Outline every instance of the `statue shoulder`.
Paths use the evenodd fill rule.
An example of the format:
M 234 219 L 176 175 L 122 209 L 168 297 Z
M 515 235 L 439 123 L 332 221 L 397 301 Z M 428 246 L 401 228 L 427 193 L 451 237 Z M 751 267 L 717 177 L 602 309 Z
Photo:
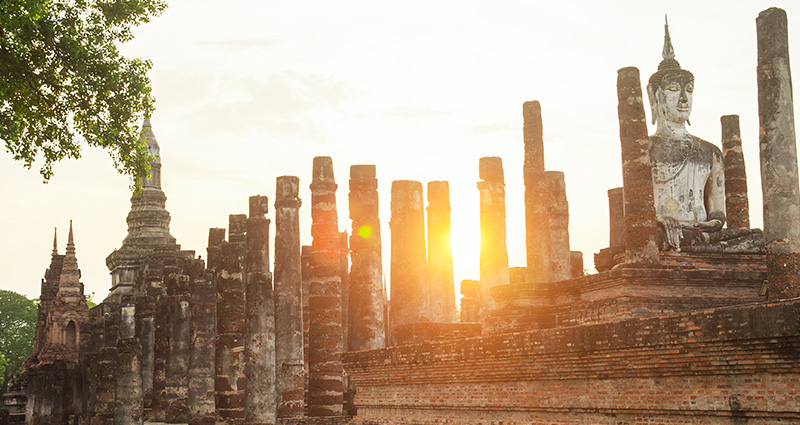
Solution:
M 710 155 L 715 157 L 722 158 L 722 153 L 720 148 L 714 144 L 695 136 L 692 136 L 693 142 L 697 146 L 699 151 L 707 155 Z

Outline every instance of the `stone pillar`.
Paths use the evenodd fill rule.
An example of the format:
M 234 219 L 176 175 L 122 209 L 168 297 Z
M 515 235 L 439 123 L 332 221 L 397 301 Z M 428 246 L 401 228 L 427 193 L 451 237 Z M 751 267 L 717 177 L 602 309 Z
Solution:
M 787 17 L 783 9 L 771 8 L 761 12 L 756 20 L 757 25 L 758 65 L 758 97 L 760 132 L 759 138 L 763 200 L 764 237 L 767 253 L 767 272 L 768 296 L 770 300 L 800 297 L 800 189 L 798 183 L 798 168 L 795 133 L 791 76 L 789 61 Z
M 149 419 L 148 415 L 148 411 L 151 407 L 153 383 L 154 339 L 155 335 L 154 328 L 154 316 L 157 298 L 159 282 L 154 282 L 147 280 L 142 294 L 137 296 L 135 305 L 138 337 L 141 347 L 141 354 L 140 358 L 141 368 L 142 391 L 143 399 L 147 402 L 144 404 L 145 414 L 145 420 Z
M 143 402 L 141 366 L 141 345 L 135 335 L 135 304 L 126 302 L 121 308 L 121 318 L 120 337 L 117 342 L 117 359 L 118 363 L 116 389 L 116 400 L 114 408 L 114 425 L 143 425 Z
M 547 171 L 546 176 L 549 188 L 549 224 L 550 228 L 552 260 L 551 276 L 553 281 L 559 281 L 571 279 L 570 261 L 569 220 L 569 207 L 566 194 L 566 186 L 563 172 L 557 171 Z
M 427 209 L 428 217 L 428 261 L 427 274 L 429 293 L 430 320 L 434 322 L 443 322 L 452 323 L 456 322 L 455 297 L 451 235 L 451 228 L 449 194 L 449 183 L 445 181 L 432 181 L 427 184 L 428 192 L 428 205 Z
M 492 287 L 509 284 L 508 253 L 506 243 L 506 221 L 504 175 L 502 163 L 502 159 L 498 157 L 485 157 L 479 159 L 479 176 L 482 180 L 477 185 L 480 192 L 480 296 L 481 308 L 480 317 L 485 318 L 489 312 L 495 309 L 495 303 L 489 292 Z
M 309 311 L 310 283 L 312 272 L 311 262 L 312 246 L 305 245 L 301 247 L 301 263 L 302 285 L 302 307 L 303 329 L 304 371 L 304 405 L 308 407 L 309 385 L 309 362 L 308 358 L 309 350 L 310 310 Z
M 385 348 L 385 336 L 384 297 L 382 279 L 381 242 L 376 170 L 375 165 L 354 165 L 350 167 L 349 194 L 349 212 L 352 223 L 352 233 L 350 239 L 351 258 L 349 304 L 349 319 L 348 346 L 351 351 Z
M 349 264 L 350 260 L 349 255 L 349 237 L 347 232 L 339 232 L 339 250 L 340 254 L 339 259 L 339 273 L 341 284 L 341 288 L 342 320 L 343 352 L 349 351 L 348 344 L 348 330 L 349 324 L 348 315 L 350 282 L 349 281 Z
M 166 365 L 165 393 L 166 411 L 165 415 L 167 423 L 183 423 L 188 422 L 188 389 L 189 355 L 191 340 L 189 294 L 189 277 L 179 267 L 165 267 L 165 278 L 167 289 L 167 295 L 169 322 L 169 347 Z
M 249 201 L 249 217 L 246 222 L 246 258 L 245 269 L 246 273 L 245 296 L 246 309 L 245 314 L 245 376 L 246 382 L 245 425 L 258 425 L 275 424 L 276 420 L 277 397 L 275 383 L 276 372 L 275 323 L 272 283 L 272 277 L 269 271 L 269 220 L 265 216 L 268 211 L 268 196 L 250 196 Z
M 94 415 L 92 423 L 105 425 L 113 422 L 116 403 L 117 379 L 119 368 L 117 350 L 117 339 L 114 335 L 120 316 L 119 305 L 113 303 L 101 304 L 103 311 L 102 325 L 103 345 L 96 356 L 95 369 L 94 406 Z
M 153 348 L 154 352 L 153 359 L 153 371 L 152 396 L 151 400 L 145 400 L 145 406 L 150 405 L 150 413 L 148 419 L 153 422 L 164 422 L 166 419 L 165 415 L 166 409 L 165 393 L 166 389 L 166 367 L 169 350 L 169 308 L 166 290 L 163 284 L 165 277 L 162 273 L 159 281 L 152 287 L 155 305 L 153 324 Z M 163 272 L 159 269 L 159 273 Z
M 304 406 L 304 354 L 303 327 L 304 319 L 302 281 L 300 236 L 298 211 L 301 205 L 299 197 L 299 179 L 294 176 L 281 176 L 276 179 L 275 225 L 276 227 L 274 280 L 276 368 L 277 418 L 298 418 L 303 416 Z
M 231 215 L 229 219 L 229 242 L 223 242 L 220 246 L 219 266 L 216 272 L 217 290 L 217 332 L 216 355 L 216 391 L 217 423 L 221 425 L 240 425 L 244 423 L 244 418 L 246 379 L 244 373 L 245 323 L 245 294 L 243 268 L 243 256 L 245 251 L 243 222 L 247 219 L 244 215 Z
M 726 220 L 728 228 L 749 228 L 749 208 L 746 173 L 743 155 L 738 115 L 727 115 L 721 117 L 722 142 L 722 148 L 724 164 L 726 207 Z
M 210 228 L 209 231 L 207 251 L 207 266 L 210 271 L 215 271 L 221 266 L 221 254 L 220 247 L 223 242 L 225 242 L 225 234 L 226 230 L 223 228 Z
M 548 188 L 544 165 L 543 130 L 540 104 L 537 100 L 523 103 L 524 166 L 523 171 L 525 191 L 526 237 L 528 283 L 542 283 L 551 281 L 551 241 L 549 224 L 547 196 Z
M 400 180 L 392 182 L 391 197 L 391 219 L 390 223 L 391 235 L 391 330 L 390 341 L 394 345 L 394 334 L 398 326 L 413 323 L 417 323 L 427 316 L 428 308 L 428 294 L 426 282 L 426 258 L 422 186 L 420 182 Z
M 188 392 L 189 420 L 189 425 L 212 425 L 216 422 L 215 385 L 215 351 L 216 329 L 216 304 L 217 292 L 212 272 L 206 271 L 204 261 L 196 258 L 191 264 L 190 273 L 191 284 L 190 314 L 192 341 L 190 349 Z
M 472 280 L 462 280 L 460 287 L 460 291 L 463 296 L 461 300 L 461 313 L 460 322 L 479 322 L 480 320 L 481 301 L 480 288 L 480 281 Z
M 625 217 L 624 212 L 624 203 L 623 188 L 619 187 L 620 188 L 613 188 L 608 190 L 609 216 L 609 247 L 624 246 Z
M 336 184 L 334 178 L 332 161 L 330 157 L 315 157 L 313 164 L 313 176 L 311 185 L 312 241 L 310 290 L 309 303 L 310 320 L 309 327 L 309 416 L 341 416 L 343 412 L 343 369 L 341 361 L 343 346 L 341 279 L 340 274 L 340 242 L 336 204 Z
M 583 256 L 581 251 L 570 251 L 570 278 L 575 278 L 580 277 L 584 275 L 584 267 Z
M 619 69 L 617 82 L 618 100 L 618 112 L 620 131 L 624 195 L 626 265 L 631 266 L 653 266 L 659 263 L 657 239 L 658 240 L 651 167 L 649 157 L 649 141 L 643 104 L 639 70 L 633 67 Z

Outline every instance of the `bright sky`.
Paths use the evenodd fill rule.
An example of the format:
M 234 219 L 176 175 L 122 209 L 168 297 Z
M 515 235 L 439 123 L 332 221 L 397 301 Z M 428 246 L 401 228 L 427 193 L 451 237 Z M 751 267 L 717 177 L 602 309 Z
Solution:
M 691 133 L 720 145 L 720 115 L 739 114 L 749 181 L 751 224 L 761 227 L 761 204 L 758 147 L 755 17 L 770 5 L 785 8 L 789 17 L 791 56 L 800 61 L 800 1 L 555 2 L 551 1 L 359 1 L 325 2 L 171 0 L 164 14 L 136 31 L 136 39 L 123 47 L 127 55 L 153 60 L 151 77 L 157 102 L 152 124 L 162 151 L 163 179 L 172 233 L 183 247 L 205 257 L 208 227 L 226 227 L 228 213 L 246 213 L 248 196 L 263 193 L 274 203 L 275 177 L 287 174 L 301 177 L 302 244 L 310 244 L 310 181 L 313 156 L 333 156 L 337 182 L 340 230 L 350 230 L 347 206 L 349 167 L 355 164 L 377 165 L 384 252 L 384 273 L 389 276 L 390 229 L 390 188 L 392 180 L 450 181 L 455 281 L 479 278 L 479 226 L 478 159 L 484 156 L 501 156 L 505 167 L 508 246 L 510 266 L 525 266 L 523 182 L 522 102 L 539 99 L 543 110 L 546 169 L 565 171 L 570 212 L 571 249 L 583 251 L 585 266 L 593 271 L 592 255 L 608 245 L 607 190 L 621 185 L 616 88 L 616 70 L 626 66 L 638 66 L 644 83 L 661 59 L 664 13 L 668 13 L 676 58 L 696 76 Z M 85 149 L 80 160 L 57 163 L 51 183 L 43 185 L 37 169 L 26 171 L 5 152 L 0 155 L 3 242 L 0 246 L 1 287 L 36 298 L 50 257 L 54 227 L 58 227 L 59 253 L 64 253 L 69 222 L 73 219 L 78 260 L 87 292 L 102 301 L 111 285 L 104 258 L 123 242 L 130 203 L 127 178 L 116 174 L 105 151 Z

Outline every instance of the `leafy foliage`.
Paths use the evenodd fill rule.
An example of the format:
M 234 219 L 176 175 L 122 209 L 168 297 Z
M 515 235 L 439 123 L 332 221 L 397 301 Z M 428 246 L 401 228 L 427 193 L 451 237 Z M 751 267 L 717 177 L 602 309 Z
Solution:
M 132 28 L 148 21 L 162 12 L 166 6 L 161 0 L 1 0 L 0 5 L 0 140 L 5 141 L 6 150 L 30 169 L 34 161 L 43 160 L 40 172 L 46 183 L 53 174 L 52 163 L 65 158 L 79 158 L 81 138 L 90 146 L 108 150 L 118 171 L 131 177 L 135 185 L 148 171 L 148 162 L 151 158 L 144 143 L 139 141 L 140 125 L 144 116 L 149 116 L 155 108 L 147 72 L 152 66 L 150 61 L 122 57 L 117 48 L 118 44 L 133 39 Z
M 37 316 L 37 307 L 35 303 L 24 296 L 14 292 L 4 290 L 0 290 L 0 386 L 10 376 L 17 372 L 22 363 L 32 350 L 32 344 Z

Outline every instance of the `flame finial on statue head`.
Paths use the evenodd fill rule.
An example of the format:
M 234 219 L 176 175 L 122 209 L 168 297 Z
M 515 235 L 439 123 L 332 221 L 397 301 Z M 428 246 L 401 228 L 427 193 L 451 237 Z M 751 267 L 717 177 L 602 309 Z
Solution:
M 662 58 L 666 60 L 675 58 L 674 48 L 673 48 L 669 32 L 669 29 L 667 16 L 665 13 L 665 22 L 664 29 L 665 33 L 664 38 L 664 43 L 662 51 Z

